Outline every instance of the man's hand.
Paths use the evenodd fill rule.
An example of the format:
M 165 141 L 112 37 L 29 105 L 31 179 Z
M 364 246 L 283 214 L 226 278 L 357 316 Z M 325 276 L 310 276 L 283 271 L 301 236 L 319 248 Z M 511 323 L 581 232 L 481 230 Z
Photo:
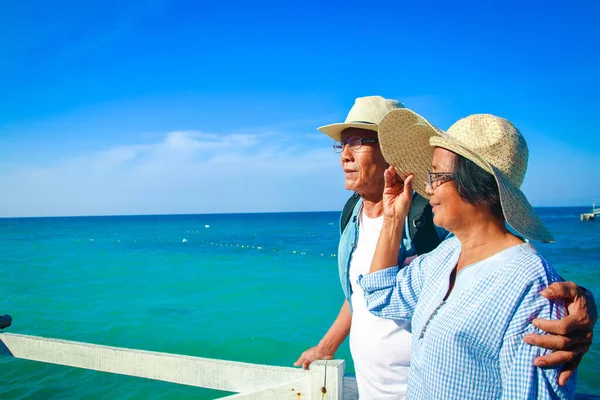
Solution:
M 588 351 L 592 341 L 593 329 L 598 317 L 596 305 L 593 297 L 590 292 L 578 286 L 572 282 L 555 282 L 540 293 L 549 300 L 560 299 L 565 301 L 569 315 L 561 320 L 554 320 L 536 319 L 532 321 L 535 326 L 549 333 L 549 335 L 528 334 L 524 338 L 525 342 L 536 346 L 554 350 L 551 354 L 534 359 L 534 365 L 541 367 L 549 367 L 564 364 L 563 368 L 559 376 L 559 385 L 564 386 L 579 364 L 584 354 Z
M 320 340 L 318 345 L 303 352 L 296 362 L 295 361 L 294 366 L 301 366 L 306 370 L 312 362 L 316 360 L 332 360 L 336 351 L 349 334 L 351 325 L 352 317 L 349 306 L 348 301 L 345 300 L 336 319 L 327 332 L 324 337 Z
M 334 358 L 334 353 L 321 349 L 318 345 L 303 352 L 299 358 L 294 364 L 294 366 L 302 366 L 306 370 L 312 362 L 316 360 L 330 360 Z

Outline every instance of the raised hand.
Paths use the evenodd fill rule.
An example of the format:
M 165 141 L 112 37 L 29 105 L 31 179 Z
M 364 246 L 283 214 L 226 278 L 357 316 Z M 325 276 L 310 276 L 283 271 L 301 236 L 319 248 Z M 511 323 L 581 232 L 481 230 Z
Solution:
M 384 217 L 389 217 L 403 221 L 408 215 L 412 201 L 412 181 L 415 175 L 408 175 L 403 181 L 397 174 L 393 166 L 391 166 L 384 172 L 384 179 L 385 185 L 383 193 L 383 199 Z

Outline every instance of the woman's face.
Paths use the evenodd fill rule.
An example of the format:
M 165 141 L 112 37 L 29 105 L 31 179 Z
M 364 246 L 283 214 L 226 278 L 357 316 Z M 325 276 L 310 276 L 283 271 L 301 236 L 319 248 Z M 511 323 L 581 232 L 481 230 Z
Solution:
M 425 191 L 431 196 L 430 203 L 433 207 L 434 219 L 434 224 L 452 232 L 462 225 L 468 218 L 472 210 L 473 205 L 465 202 L 460 196 L 457 191 L 453 179 L 444 183 L 433 183 L 434 189 L 428 185 Z M 432 163 L 432 172 L 436 172 L 440 173 L 447 172 L 453 173 L 457 154 L 443 148 L 435 147 Z

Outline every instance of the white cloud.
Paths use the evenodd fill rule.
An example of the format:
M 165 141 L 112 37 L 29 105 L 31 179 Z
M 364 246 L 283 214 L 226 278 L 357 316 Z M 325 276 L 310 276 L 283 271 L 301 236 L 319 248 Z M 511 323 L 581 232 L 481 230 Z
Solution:
M 0 170 L 0 186 L 7 189 L 0 200 L 0 216 L 141 214 L 164 213 L 259 212 L 318 210 L 335 210 L 341 206 L 346 195 L 337 156 L 326 146 L 304 147 L 276 134 L 242 134 L 216 135 L 193 131 L 169 132 L 157 143 L 124 145 L 64 160 L 56 160 L 53 165 L 42 167 L 26 166 Z

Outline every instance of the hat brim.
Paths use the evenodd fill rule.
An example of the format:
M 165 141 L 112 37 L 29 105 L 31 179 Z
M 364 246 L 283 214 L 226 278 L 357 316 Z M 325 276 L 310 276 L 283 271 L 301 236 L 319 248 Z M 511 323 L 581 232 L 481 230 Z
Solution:
M 426 192 L 427 180 L 427 173 L 431 170 L 434 148 L 429 145 L 430 137 L 439 136 L 441 131 L 415 112 L 408 109 L 398 109 L 389 112 L 379 125 L 378 136 L 381 150 L 386 162 L 394 166 L 399 175 L 414 174 L 413 189 L 423 197 L 429 198 Z
M 377 132 L 378 130 L 378 124 L 355 122 L 357 123 L 339 123 L 322 126 L 317 129 L 333 139 L 337 141 L 341 140 L 341 134 L 343 130 L 350 128 L 354 128 L 367 130 Z
M 414 174 L 413 189 L 426 198 L 430 198 L 425 191 L 427 183 L 427 172 L 431 170 L 431 164 L 435 147 L 441 147 L 467 158 L 494 176 L 498 186 L 503 214 L 508 225 L 519 234 L 527 238 L 544 242 L 551 242 L 555 241 L 552 235 L 541 220 L 521 190 L 512 184 L 503 173 L 473 151 L 464 147 L 419 115 L 409 109 L 398 109 L 390 112 L 379 125 L 379 140 L 382 153 L 386 161 L 393 166 L 400 175 L 407 174 Z
M 507 223 L 518 233 L 527 238 L 547 243 L 555 242 L 554 237 L 541 220 L 521 190 L 513 185 L 509 181 L 502 172 L 490 164 L 499 189 L 501 204 L 504 216 Z

